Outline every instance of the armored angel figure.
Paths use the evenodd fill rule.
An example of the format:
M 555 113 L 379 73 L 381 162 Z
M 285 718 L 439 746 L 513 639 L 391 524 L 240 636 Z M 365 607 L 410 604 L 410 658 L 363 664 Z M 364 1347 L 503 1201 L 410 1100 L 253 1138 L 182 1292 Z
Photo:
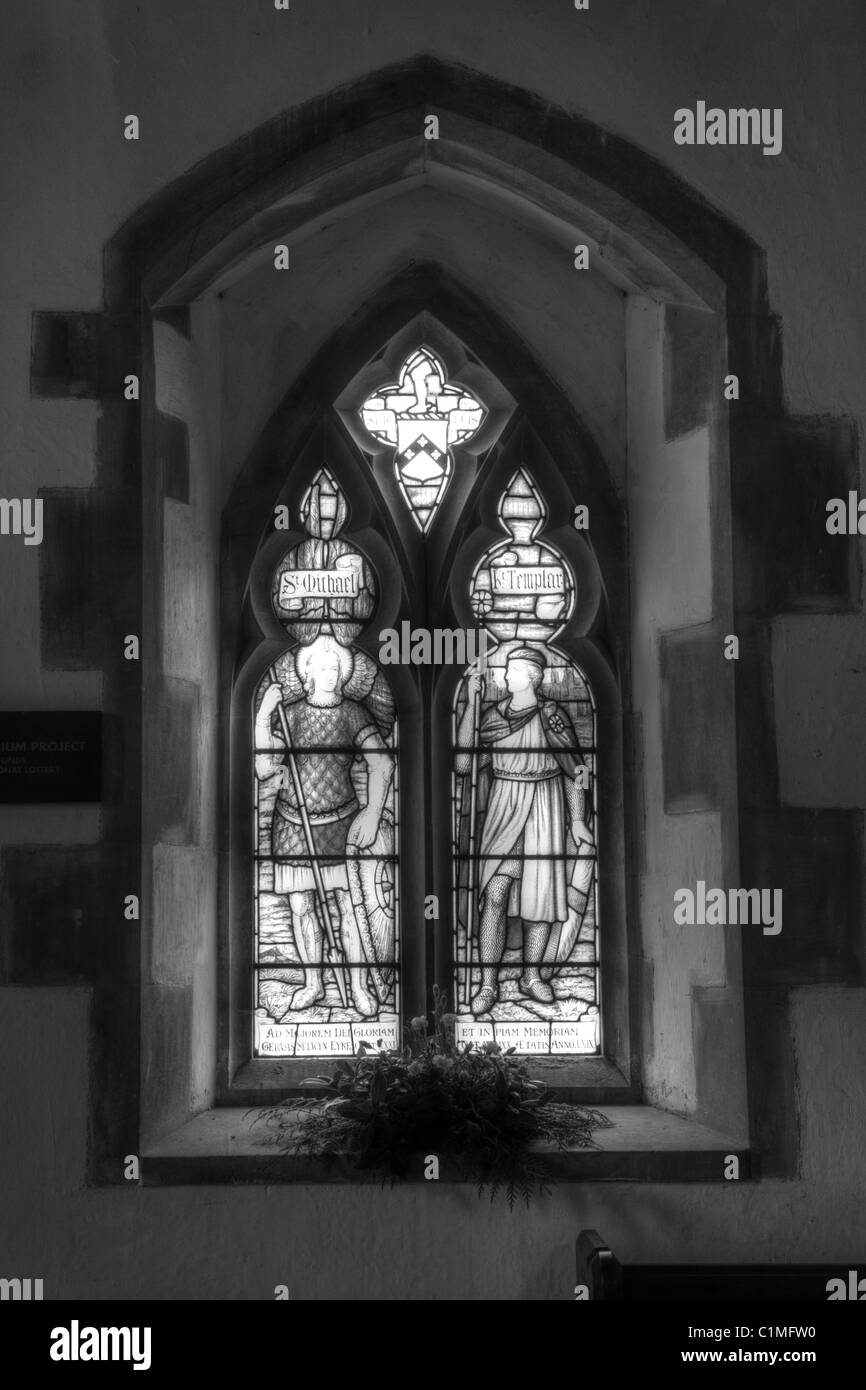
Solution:
M 271 829 L 275 893 L 287 895 L 295 944 L 305 971 L 304 983 L 292 996 L 289 1013 L 307 1009 L 325 999 L 324 970 L 332 969 L 343 1004 L 348 1004 L 347 977 L 354 1007 L 363 1018 L 373 1017 L 388 993 L 387 970 L 394 944 L 375 939 L 371 928 L 367 882 L 375 856 L 392 849 L 387 801 L 395 764 L 367 698 L 346 696 L 356 660 L 351 650 L 327 634 L 298 649 L 293 662 L 302 697 L 287 700 L 284 684 L 275 678 L 265 690 L 256 717 L 257 777 L 280 776 Z

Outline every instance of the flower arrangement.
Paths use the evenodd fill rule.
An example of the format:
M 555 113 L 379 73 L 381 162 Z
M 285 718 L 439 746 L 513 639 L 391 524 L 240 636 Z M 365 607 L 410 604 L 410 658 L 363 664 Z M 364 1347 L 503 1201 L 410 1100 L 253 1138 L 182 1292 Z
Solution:
M 553 1093 L 532 1077 L 525 1061 L 491 1043 L 458 1047 L 454 1036 L 455 1015 L 447 1012 L 446 995 L 434 985 L 433 1028 L 429 1033 L 426 1018 L 411 1019 L 403 1050 L 375 1050 L 364 1044 L 355 1059 L 339 1059 L 332 1074 L 307 1079 L 302 1085 L 319 1093 L 312 1097 L 291 1098 L 257 1113 L 255 1120 L 270 1129 L 269 1138 L 287 1152 L 326 1159 L 349 1155 L 357 1170 L 393 1183 L 406 1178 L 413 1160 L 430 1154 L 449 1162 L 459 1177 L 489 1191 L 491 1201 L 501 1189 L 512 1207 L 518 1195 L 528 1204 L 533 1193 L 546 1193 L 553 1178 L 536 1143 L 554 1143 L 560 1148 L 593 1147 L 592 1130 L 612 1123 L 597 1111 L 553 1099 Z

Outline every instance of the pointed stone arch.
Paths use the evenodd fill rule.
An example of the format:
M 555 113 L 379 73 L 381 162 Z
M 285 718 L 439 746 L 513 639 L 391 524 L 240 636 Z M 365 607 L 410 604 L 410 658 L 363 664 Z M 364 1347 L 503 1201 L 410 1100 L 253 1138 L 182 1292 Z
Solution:
M 161 718 L 117 667 L 115 631 L 101 617 L 83 627 L 75 610 L 99 612 L 93 597 L 110 585 L 123 604 L 130 628 L 159 643 L 163 528 L 153 518 L 164 497 L 184 498 L 189 468 L 188 443 L 180 419 L 156 407 L 152 344 L 159 324 L 185 339 L 190 298 L 260 255 L 275 229 L 302 237 L 335 215 L 350 216 L 363 200 L 385 204 L 415 180 L 481 201 L 531 225 L 550 248 L 577 227 L 614 283 L 667 304 L 669 375 L 676 379 L 691 350 L 693 328 L 707 312 L 718 314 L 742 390 L 728 441 L 730 489 L 714 500 L 731 517 L 731 627 L 740 637 L 743 657 L 734 695 L 736 715 L 735 780 L 748 817 L 736 832 L 742 882 L 758 881 L 767 863 L 778 864 L 779 810 L 767 615 L 787 609 L 854 606 L 860 577 L 851 549 L 812 547 L 806 503 L 796 501 L 797 483 L 819 470 L 830 492 L 844 493 L 854 473 L 854 437 L 834 422 L 785 420 L 782 405 L 779 326 L 769 311 L 764 254 L 747 235 L 655 158 L 583 117 L 494 78 L 423 54 L 284 112 L 206 159 L 140 207 L 105 247 L 105 301 L 101 315 L 36 314 L 35 347 L 48 320 L 61 319 L 89 374 L 75 391 L 101 397 L 97 485 L 85 498 L 57 496 L 71 559 L 44 575 L 43 651 L 49 664 L 105 670 L 105 708 L 124 774 L 110 787 L 104 804 L 106 856 L 98 875 L 100 898 L 128 893 L 142 873 L 138 846 L 152 837 L 156 803 L 186 835 L 195 821 L 188 787 L 153 785 L 153 771 L 138 772 Z M 113 1181 L 113 1156 L 137 1128 L 141 978 L 135 943 L 128 938 L 108 977 L 103 956 L 90 971 L 105 1039 L 95 1055 L 92 1172 Z M 792 1060 L 784 1010 L 791 973 L 778 966 L 767 996 L 759 959 L 747 950 L 744 969 L 753 1130 L 784 1170 L 796 1150 Z M 717 1047 L 725 1009 L 707 990 L 694 1015 L 700 1113 L 711 1114 L 718 1088 L 709 1059 Z M 192 1020 L 180 1009 L 158 1041 L 146 1042 L 146 1074 L 174 1075 L 177 1055 L 190 1047 Z M 182 751 L 198 724 L 195 684 L 181 681 L 164 696 L 167 734 Z M 587 442 L 585 453 L 612 559 L 625 508 Z M 418 309 L 420 289 L 441 277 L 433 265 L 409 267 L 392 303 L 395 328 L 406 316 L 400 293 Z M 198 1063 L 152 1121 L 158 1127 L 188 1111 L 191 1093 L 208 1096 Z M 663 661 L 671 677 L 710 648 L 697 632 L 693 641 L 666 643 Z M 787 546 L 779 546 L 771 528 L 775 487 L 791 490 Z M 226 522 L 248 548 L 254 545 L 255 523 L 242 505 Z M 538 381 L 549 440 L 556 432 L 556 385 Z M 422 142 L 423 114 L 432 109 L 443 117 L 440 142 Z M 122 382 L 132 372 L 143 383 L 140 412 L 123 400 Z M 268 474 L 265 437 L 248 466 Z M 571 408 L 561 438 L 584 438 Z M 86 578 L 76 573 L 78 553 L 96 558 Z M 152 894 L 143 888 L 142 918 L 152 918 Z M 531 352 L 512 335 L 507 352 Z M 34 390 L 55 389 L 36 374 Z M 489 342 L 489 362 L 496 369 L 496 342 Z

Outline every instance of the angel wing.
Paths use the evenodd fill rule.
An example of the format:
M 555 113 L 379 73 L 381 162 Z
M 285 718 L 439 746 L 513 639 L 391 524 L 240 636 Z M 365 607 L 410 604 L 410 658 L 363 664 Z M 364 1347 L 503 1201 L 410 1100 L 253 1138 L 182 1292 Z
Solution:
M 393 730 L 396 714 L 394 698 L 386 679 L 375 661 L 363 651 L 355 650 L 354 655 L 354 667 L 352 675 L 344 688 L 344 696 L 363 703 L 373 716 L 384 739 L 388 738 Z

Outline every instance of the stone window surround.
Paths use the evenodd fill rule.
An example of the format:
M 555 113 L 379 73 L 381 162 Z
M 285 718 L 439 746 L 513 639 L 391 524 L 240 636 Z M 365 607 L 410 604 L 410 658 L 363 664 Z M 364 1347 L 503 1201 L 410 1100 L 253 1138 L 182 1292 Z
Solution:
M 709 295 L 724 312 L 728 346 L 750 394 L 739 414 L 742 423 L 729 442 L 736 490 L 756 448 L 774 452 L 768 420 L 782 420 L 777 327 L 767 312 L 764 263 L 756 247 L 652 160 L 582 120 L 498 82 L 424 58 L 371 77 L 329 98 L 336 130 L 349 112 L 352 135 L 339 136 L 350 159 L 358 154 L 351 146 L 387 129 L 406 142 L 421 111 L 437 102 L 478 135 L 477 167 L 488 173 L 508 142 L 529 140 L 539 175 L 570 164 L 569 177 L 549 182 L 554 190 L 581 181 L 591 216 L 600 173 L 607 179 L 604 213 L 616 212 L 615 186 L 630 189 L 629 236 L 608 243 L 633 274 L 639 257 L 641 225 L 658 272 L 667 250 L 684 308 Z M 100 428 L 101 487 L 110 475 L 108 518 L 119 499 L 125 511 L 151 456 L 159 423 L 152 409 L 152 382 L 148 356 L 150 314 L 183 325 L 185 307 L 239 247 L 237 206 L 265 207 L 281 180 L 307 181 L 314 171 L 320 102 L 305 128 L 303 110 L 288 127 L 281 119 L 215 156 L 146 205 L 113 240 L 106 253 L 106 298 L 96 353 L 79 354 L 79 366 L 93 355 L 93 382 L 77 380 L 67 395 L 101 395 L 104 408 Z M 773 857 L 775 785 L 771 711 L 765 687 L 767 630 L 755 615 L 773 611 L 792 576 L 771 558 L 759 573 L 735 533 L 734 548 L 739 577 L 735 600 L 743 646 L 754 660 L 737 690 L 740 803 L 749 808 L 739 837 L 741 855 L 758 867 Z M 91 1172 L 95 1181 L 116 1181 L 117 1144 L 129 1151 L 138 1108 L 130 1085 L 135 1048 L 137 973 L 127 940 L 121 966 L 129 981 L 103 976 L 94 1001 L 104 1026 L 103 1044 L 95 1061 Z M 781 976 L 763 988 L 747 955 L 745 991 L 753 1133 L 771 1155 L 777 1171 L 791 1171 L 790 1066 L 778 1020 L 784 1016 L 785 986 Z M 116 848 L 116 886 L 127 890 L 136 858 L 135 845 L 141 805 L 134 775 L 112 788 L 106 811 L 106 840 Z M 108 746 L 121 738 L 126 768 L 134 768 L 139 735 L 129 714 L 136 702 L 129 669 L 116 673 L 113 650 L 105 649 Z M 122 578 L 124 596 L 134 610 L 137 589 L 128 572 L 140 544 L 134 522 L 117 528 L 124 538 L 123 555 L 115 557 L 106 538 L 104 550 Z M 119 394 L 113 363 L 138 364 L 144 389 L 140 425 Z M 242 186 L 236 170 L 245 145 L 266 155 L 248 161 L 258 172 L 257 184 Z M 695 1025 L 705 1055 L 713 1052 L 713 1000 L 708 997 L 709 1013 Z M 851 606 L 858 576 L 853 562 L 847 582 L 830 576 L 840 591 L 831 601 Z M 444 166 L 466 161 L 443 143 L 434 153 Z M 483 109 L 497 109 L 498 129 L 488 138 L 483 130 Z M 60 395 L 55 382 L 35 381 L 34 390 Z M 637 735 L 625 722 L 627 757 Z M 723 303 L 712 286 L 721 281 L 727 286 Z M 767 825 L 768 849 L 762 848 L 762 825 Z M 806 594 L 813 576 L 798 581 Z M 193 237 L 201 255 L 189 257 Z M 237 186 L 233 207 L 226 197 Z

